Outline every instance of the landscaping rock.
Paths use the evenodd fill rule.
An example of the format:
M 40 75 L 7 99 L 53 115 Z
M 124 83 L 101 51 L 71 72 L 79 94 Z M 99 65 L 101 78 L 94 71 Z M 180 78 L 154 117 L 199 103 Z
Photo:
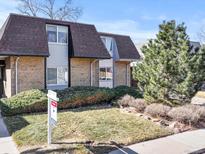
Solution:
M 139 117 L 143 117 L 143 114 L 139 113 L 137 113 L 135 114 Z
M 153 117 L 152 122 L 160 122 L 160 119 L 156 118 L 154 118 Z
M 152 118 L 148 116 L 146 116 L 145 114 L 144 119 L 149 120 L 153 119 Z
M 175 121 L 176 122 L 172 122 L 169 126 L 169 128 L 173 130 L 175 132 L 173 133 L 178 133 L 190 130 L 192 129 L 192 127 L 188 125 L 183 124 L 179 122 Z
M 170 130 L 171 129 L 175 129 L 179 122 L 175 121 L 173 122 L 169 125 Z
M 165 120 L 161 120 L 160 123 L 161 125 L 166 127 L 169 126 L 169 122 Z
M 192 98 L 191 103 L 191 104 L 198 105 L 205 106 L 205 98 L 195 96 L 195 97 Z

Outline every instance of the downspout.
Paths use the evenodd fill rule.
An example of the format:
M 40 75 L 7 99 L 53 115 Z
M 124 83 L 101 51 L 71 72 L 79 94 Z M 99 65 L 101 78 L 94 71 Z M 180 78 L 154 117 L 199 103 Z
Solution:
M 112 88 L 116 87 L 115 86 L 115 62 L 113 58 L 112 60 Z
M 127 69 L 126 73 L 127 71 L 126 76 L 126 85 L 129 86 L 131 85 L 128 85 L 128 81 L 129 77 L 128 79 L 129 71 L 129 64 L 130 66 L 129 62 L 127 65 L 126 63 L 126 71 Z
M 18 56 L 15 62 L 16 70 L 15 77 L 16 75 L 16 88 L 15 92 L 17 95 L 18 91 L 18 64 L 19 58 Z
M 91 63 L 91 69 L 90 76 L 91 74 L 90 81 L 91 79 L 90 84 L 90 86 L 93 86 L 93 81 L 92 83 L 93 79 L 93 64 L 97 61 L 99 60 L 97 59 L 96 59 L 92 62 Z

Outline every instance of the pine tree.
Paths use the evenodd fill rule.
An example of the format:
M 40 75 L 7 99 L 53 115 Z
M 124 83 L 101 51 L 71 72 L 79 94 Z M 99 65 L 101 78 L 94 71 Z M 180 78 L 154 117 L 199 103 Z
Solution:
M 186 28 L 184 23 L 177 25 L 175 21 L 164 22 L 159 26 L 159 31 L 155 39 L 149 40 L 148 44 L 143 46 L 141 49 L 145 57 L 142 62 L 137 65 L 134 69 L 134 78 L 138 81 L 139 85 L 143 90 L 145 99 L 149 101 L 155 101 L 169 103 L 182 103 L 190 101 L 191 98 L 201 86 L 205 78 L 205 48 L 201 48 L 201 49 L 193 53 L 190 52 L 192 47 L 190 45 L 190 41 L 188 36 L 186 33 Z

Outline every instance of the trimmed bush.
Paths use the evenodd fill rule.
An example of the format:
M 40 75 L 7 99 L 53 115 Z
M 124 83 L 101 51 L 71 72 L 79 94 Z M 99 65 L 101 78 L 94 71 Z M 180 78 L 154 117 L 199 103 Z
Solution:
M 129 104 L 132 104 L 135 100 L 135 98 L 127 94 L 124 96 L 119 100 L 118 99 L 118 103 L 120 106 L 127 107 L 131 105 Z
M 171 110 L 171 107 L 166 105 L 154 103 L 149 105 L 148 105 L 145 110 L 145 113 L 148 114 L 153 117 L 167 117 L 168 112 Z
M 78 107 L 88 105 L 98 104 L 108 102 L 106 103 L 110 103 L 111 101 L 115 96 L 114 92 L 109 88 L 90 87 L 72 87 L 62 90 L 57 90 L 58 96 L 60 100 L 59 102 L 60 102 L 58 106 L 59 109 L 64 109 Z
M 114 88 L 113 89 L 113 90 L 115 94 L 115 100 L 119 99 L 121 97 L 125 96 L 126 94 L 134 97 L 135 98 L 143 98 L 143 96 L 139 89 L 138 89 L 134 87 L 123 86 L 119 86 Z
M 129 102 L 129 104 L 127 104 L 131 107 L 134 107 L 135 108 L 137 112 L 144 112 L 145 108 L 146 108 L 147 104 L 144 99 L 136 99 L 133 101 Z
M 45 92 L 37 89 L 32 89 L 34 90 L 30 90 L 22 92 L 18 94 L 7 99 L 1 99 L 0 104 L 1 111 L 3 115 L 13 115 L 22 113 L 39 112 L 46 111 L 47 107 L 47 97 Z
M 201 106 L 193 105 L 184 105 L 184 106 L 173 108 L 168 114 L 168 116 L 174 120 L 175 120 L 182 123 L 189 124 L 197 124 L 200 120 L 204 120 L 205 118 L 205 107 Z
M 198 113 L 195 111 L 192 110 L 194 109 L 189 106 L 184 105 L 186 106 L 176 107 L 171 110 L 170 111 L 168 114 L 169 117 L 176 121 L 187 124 L 195 124 L 199 121 L 200 117 Z
M 111 100 L 115 98 L 115 94 L 112 90 L 112 89 L 107 88 L 89 87 L 72 87 L 62 90 L 56 90 L 59 100 L 58 109 L 65 109 L 83 106 L 88 105 L 97 104 L 107 102 L 111 102 Z M 43 91 L 35 89 L 34 90 L 30 90 L 23 92 L 20 93 L 7 99 L 3 99 L 0 101 L 0 105 L 2 112 L 3 115 L 7 116 L 25 113 L 29 113 L 42 112 L 47 111 L 47 100 L 46 91 Z

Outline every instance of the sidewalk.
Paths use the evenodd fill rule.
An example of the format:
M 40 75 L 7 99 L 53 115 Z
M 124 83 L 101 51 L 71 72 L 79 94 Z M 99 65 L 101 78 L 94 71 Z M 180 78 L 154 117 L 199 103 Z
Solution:
M 19 154 L 19 153 L 14 142 L 13 142 L 12 138 L 9 134 L 5 125 L 2 117 L 0 113 L 0 154 Z
M 178 134 L 174 135 L 149 141 L 136 144 L 126 147 L 122 149 L 111 152 L 109 153 L 112 154 L 166 154 L 193 154 L 201 154 L 205 153 L 205 129 L 201 129 L 199 130 L 191 131 Z

